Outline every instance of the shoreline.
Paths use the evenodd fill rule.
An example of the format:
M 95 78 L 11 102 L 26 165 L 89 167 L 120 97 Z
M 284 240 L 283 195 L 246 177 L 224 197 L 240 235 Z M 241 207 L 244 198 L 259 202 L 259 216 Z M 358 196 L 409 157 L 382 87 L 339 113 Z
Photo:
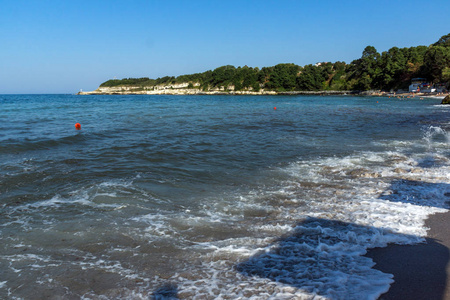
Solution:
M 264 90 L 256 92 L 252 91 L 224 91 L 220 90 L 204 91 L 195 89 L 191 90 L 185 89 L 169 89 L 147 90 L 141 90 L 137 91 L 132 88 L 128 89 L 98 89 L 94 91 L 85 92 L 81 91 L 75 94 L 78 95 L 251 95 L 257 96 L 266 95 L 294 96 L 298 95 L 329 96 L 343 96 L 347 95 L 358 96 L 376 96 L 402 99 L 403 98 L 413 98 L 417 97 L 422 98 L 444 99 L 449 93 L 413 93 L 407 92 L 401 93 L 397 93 L 374 91 L 336 91 L 332 90 L 328 91 L 286 91 L 282 92 L 272 91 L 264 91 Z
M 124 90 L 120 91 L 111 89 L 111 90 L 104 89 L 102 90 L 98 90 L 87 92 L 79 92 L 75 95 L 350 95 L 348 94 L 357 95 L 362 93 L 355 91 L 288 91 L 284 92 L 270 91 L 260 91 L 256 92 L 252 91 L 223 91 L 219 90 L 205 91 L 198 90 L 174 89 L 146 90 L 140 91 L 128 90 Z
M 381 295 L 378 299 L 382 300 L 399 299 L 439 299 L 450 300 L 450 228 L 450 211 L 447 212 L 430 215 L 424 225 L 429 228 L 425 243 L 412 245 L 399 245 L 391 244 L 386 247 L 370 249 L 365 256 L 372 258 L 375 263 L 374 269 L 394 275 L 394 281 L 387 292 Z

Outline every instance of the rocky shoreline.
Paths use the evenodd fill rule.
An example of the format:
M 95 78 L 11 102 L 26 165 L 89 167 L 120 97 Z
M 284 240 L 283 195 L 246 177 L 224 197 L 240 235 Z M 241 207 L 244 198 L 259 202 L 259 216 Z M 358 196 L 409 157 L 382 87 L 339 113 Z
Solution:
M 360 94 L 359 92 L 355 91 L 292 91 L 284 92 L 268 91 L 262 90 L 257 92 L 255 91 L 227 91 L 217 90 L 205 91 L 198 89 L 170 89 L 148 90 L 143 90 L 125 89 L 121 90 L 115 89 L 98 89 L 94 91 L 85 92 L 81 91 L 76 95 L 337 95 Z
M 320 96 L 343 95 L 376 96 L 384 96 L 404 98 L 421 97 L 434 97 L 444 99 L 446 95 L 433 93 L 412 93 L 406 92 L 400 93 L 396 93 L 380 91 L 352 91 L 348 90 L 344 91 L 329 90 L 323 91 L 289 91 L 279 92 L 271 90 L 266 90 L 262 89 L 258 91 L 248 90 L 242 90 L 236 91 L 232 89 L 226 89 L 222 88 L 205 91 L 196 87 L 192 88 L 187 88 L 187 84 L 163 86 L 142 87 L 136 86 L 128 86 L 100 87 L 93 91 L 84 92 L 82 91 L 78 92 L 77 95 L 288 95 L 316 95 Z

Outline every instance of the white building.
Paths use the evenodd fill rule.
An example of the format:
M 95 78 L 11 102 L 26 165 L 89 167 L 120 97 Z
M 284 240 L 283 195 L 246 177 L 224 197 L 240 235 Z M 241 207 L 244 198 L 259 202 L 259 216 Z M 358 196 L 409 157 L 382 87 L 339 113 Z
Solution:
M 411 80 L 411 84 L 409 87 L 409 92 L 414 93 L 418 92 L 427 93 L 435 92 L 436 90 L 430 83 L 429 84 L 425 78 L 414 78 Z

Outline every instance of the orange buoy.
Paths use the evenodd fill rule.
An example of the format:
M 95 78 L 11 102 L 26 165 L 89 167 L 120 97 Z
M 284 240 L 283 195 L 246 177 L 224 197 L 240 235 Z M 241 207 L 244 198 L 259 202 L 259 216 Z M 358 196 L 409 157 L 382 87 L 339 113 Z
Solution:
M 278 108 L 274 107 L 274 111 L 275 110 Z
M 75 129 L 77 130 L 81 130 L 81 124 L 80 123 L 76 123 L 75 125 Z

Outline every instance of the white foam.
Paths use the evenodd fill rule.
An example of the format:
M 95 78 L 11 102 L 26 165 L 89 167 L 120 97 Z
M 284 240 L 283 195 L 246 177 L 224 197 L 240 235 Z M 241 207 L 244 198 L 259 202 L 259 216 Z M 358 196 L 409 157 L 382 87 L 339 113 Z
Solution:
M 44 208 L 58 208 L 68 204 L 78 204 L 92 206 L 93 203 L 90 201 L 88 196 L 85 192 L 77 197 L 72 197 L 64 198 L 59 195 L 56 195 L 49 199 L 23 205 L 17 206 L 15 210 L 41 209 Z
M 375 299 L 387 290 L 393 281 L 391 275 L 372 269 L 373 263 L 370 259 L 362 256 L 368 248 L 385 246 L 389 243 L 408 244 L 421 242 L 426 235 L 425 219 L 431 214 L 447 211 L 443 195 L 449 192 L 450 178 L 443 176 L 448 166 L 432 168 L 420 168 L 420 157 L 409 157 L 397 152 L 372 153 L 368 152 L 352 156 L 296 163 L 280 171 L 288 173 L 292 178 L 277 190 L 254 192 L 240 198 L 249 207 L 265 208 L 268 215 L 275 214 L 276 222 L 272 224 L 252 223 L 252 231 L 276 237 L 287 236 L 285 240 L 277 241 L 272 238 L 261 240 L 230 239 L 194 245 L 212 252 L 209 262 L 205 262 L 202 272 L 207 274 L 196 279 L 188 279 L 180 275 L 171 278 L 180 283 L 181 295 L 195 295 L 199 298 L 226 294 L 232 297 L 243 297 L 243 290 L 232 284 L 239 281 L 248 293 L 247 298 L 274 299 L 297 297 L 307 299 L 318 298 Z M 248 273 L 235 272 L 231 262 L 237 260 L 249 265 Z M 301 225 L 309 217 L 315 217 L 319 225 L 313 227 Z M 260 199 L 265 199 L 279 199 L 276 207 Z M 395 172 L 395 168 L 408 168 L 404 173 Z M 289 243 L 289 236 L 297 236 L 299 232 L 303 233 Z M 300 220 L 300 225 L 292 227 L 292 221 Z M 205 284 L 215 287 L 216 291 L 206 288 Z M 411 168 L 419 168 L 421 173 L 413 172 Z M 366 171 L 351 172 L 362 168 Z M 260 276 L 248 276 L 256 272 Z M 347 226 L 344 231 L 338 226 Z
M 343 157 L 331 157 L 309 161 L 300 161 L 272 171 L 273 178 L 283 178 L 276 185 L 260 187 L 247 193 L 230 193 L 200 200 L 199 209 L 189 207 L 178 210 L 141 209 L 138 203 L 152 197 L 129 182 L 110 181 L 75 191 L 68 197 L 56 196 L 44 201 L 20 206 L 21 209 L 63 208 L 74 204 L 98 208 L 114 208 L 101 215 L 114 223 L 105 240 L 113 240 L 111 247 L 98 253 L 82 253 L 82 259 L 72 263 L 83 270 L 98 270 L 119 275 L 132 286 L 138 279 L 143 285 L 132 287 L 121 294 L 136 299 L 148 299 L 155 288 L 169 281 L 175 283 L 180 298 L 195 299 L 215 298 L 254 299 L 375 299 L 387 290 L 393 281 L 392 275 L 375 270 L 371 259 L 362 256 L 371 247 L 385 247 L 388 243 L 411 244 L 423 241 L 427 231 L 425 220 L 430 214 L 447 211 L 446 196 L 450 191 L 450 163 L 445 154 L 447 150 L 436 137 L 444 133 L 432 128 L 425 153 L 411 153 L 403 150 L 418 142 L 385 145 L 390 151 L 357 153 Z M 151 279 L 137 267 L 111 257 L 138 257 L 151 251 L 144 248 L 150 245 L 167 245 L 182 252 L 186 270 L 173 275 Z M 6 257 L 11 263 L 10 269 L 20 273 L 22 269 L 14 268 L 16 262 L 25 261 L 34 269 L 62 263 L 43 256 L 15 255 Z M 133 206 L 138 209 L 116 221 L 114 217 Z M 87 237 L 96 233 L 86 230 L 72 235 Z M 94 292 L 84 294 L 83 299 L 99 298 Z M 122 233 L 127 242 L 123 245 L 115 241 Z M 28 244 L 17 241 L 16 246 Z M 439 163 L 427 164 L 428 160 Z
M 423 129 L 424 135 L 423 139 L 427 144 L 430 148 L 434 142 L 435 143 L 434 139 L 437 137 L 442 136 L 446 139 L 444 145 L 450 143 L 450 133 L 448 133 L 443 129 L 441 127 L 435 126 L 430 126 Z

